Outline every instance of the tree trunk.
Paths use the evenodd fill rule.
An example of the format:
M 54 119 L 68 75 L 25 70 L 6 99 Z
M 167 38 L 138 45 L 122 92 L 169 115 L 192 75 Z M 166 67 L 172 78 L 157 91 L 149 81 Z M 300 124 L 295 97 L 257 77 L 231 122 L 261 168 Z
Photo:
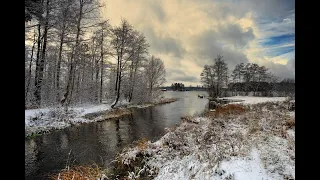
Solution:
M 95 65 L 96 72 L 95 77 L 95 102 L 96 102 L 100 101 L 98 99 L 99 94 L 98 93 L 99 86 L 98 85 L 99 73 L 99 69 L 100 69 L 98 65 L 99 61 L 100 60 L 96 60 Z
M 59 52 L 57 66 L 56 84 L 57 93 L 56 95 L 56 99 L 58 103 L 60 100 L 60 71 L 61 67 L 62 53 L 64 41 L 65 29 L 66 24 L 65 21 L 65 17 L 64 17 L 62 30 L 60 38 L 60 41 Z
M 41 43 L 41 27 L 39 22 L 38 27 L 38 35 L 37 46 L 38 46 L 37 48 L 36 63 L 35 80 L 35 88 L 39 87 L 38 86 L 39 81 L 38 80 L 40 65 L 40 59 Z M 35 90 L 34 92 L 35 100 L 35 102 L 33 102 L 35 106 L 38 106 L 38 102 L 37 102 L 39 97 L 38 96 L 38 95 Z
M 133 78 L 132 80 L 133 76 L 133 66 L 134 62 L 133 64 L 134 61 L 132 59 L 130 69 L 129 84 L 128 100 L 130 102 L 131 102 L 132 96 L 133 82 Z
M 101 67 L 100 72 L 100 103 L 102 103 L 102 99 L 103 89 L 103 55 L 100 57 L 102 58 L 100 64 L 100 69 Z
M 79 48 L 78 50 L 80 32 L 80 28 L 82 16 L 83 2 L 80 0 L 80 8 L 79 13 L 80 11 L 79 18 L 77 24 L 77 29 L 76 40 L 74 50 L 71 55 L 71 63 L 69 76 L 67 84 L 66 93 L 65 93 L 63 98 L 61 101 L 61 102 L 64 106 L 68 106 L 70 104 L 72 96 L 72 94 L 74 83 L 75 68 L 77 61 L 77 57 L 74 57 L 77 52 L 78 54 Z M 69 96 L 69 92 L 71 90 L 70 94 Z M 73 58 L 75 59 L 73 62 Z
M 138 62 L 136 62 L 135 66 L 134 75 L 133 76 L 132 85 L 129 96 L 129 101 L 130 103 L 133 97 L 134 85 L 135 87 L 136 74 L 138 66 Z M 138 57 L 139 59 L 139 56 Z
M 30 84 L 32 72 L 32 68 L 33 54 L 36 41 L 36 34 L 34 34 L 34 42 L 32 47 L 30 61 L 29 68 L 28 77 L 30 78 L 28 78 L 26 90 L 25 95 L 25 101 L 29 100 L 28 99 L 28 95 Z
M 124 42 L 124 31 L 123 29 L 121 44 L 120 54 L 118 53 L 117 71 L 116 88 L 115 87 L 116 92 L 116 98 L 115 103 L 112 104 L 111 108 L 113 108 L 117 103 L 119 99 L 120 95 L 120 90 L 121 84 L 120 86 L 121 80 L 121 70 L 122 66 L 121 65 L 122 57 Z
M 63 18 L 62 31 L 60 35 L 60 41 L 59 52 L 57 65 L 56 72 L 56 101 L 59 102 L 60 102 L 60 71 L 61 69 L 62 53 L 64 41 L 65 32 L 66 28 L 66 17 L 68 13 L 70 5 L 70 0 L 68 0 L 68 3 L 66 8 L 63 14 Z
M 103 40 L 104 42 L 103 36 L 104 36 L 103 32 L 103 28 L 102 26 L 102 30 L 101 43 L 101 56 L 100 69 L 101 73 L 100 80 L 100 98 L 99 102 L 102 103 L 102 98 L 103 90 L 102 92 L 103 88 L 103 62 L 104 64 L 103 59 L 104 61 L 103 56 L 104 56 L 103 47 Z
M 38 107 L 40 107 L 41 103 L 41 92 L 43 76 L 44 64 L 46 52 L 47 38 L 48 26 L 49 22 L 48 18 L 49 14 L 49 0 L 47 0 L 46 7 L 46 17 L 44 29 L 43 39 L 43 43 L 41 56 L 40 60 L 38 64 L 39 68 L 38 69 L 38 74 L 37 79 L 35 85 L 35 90 L 34 94 L 35 98 L 35 102 Z
M 119 73 L 119 81 L 117 89 L 117 94 L 116 99 L 114 104 L 112 104 L 111 108 L 115 108 L 114 107 L 117 103 L 119 99 L 120 95 L 120 89 L 121 85 L 120 87 L 121 83 L 121 70 Z
M 101 60 L 100 64 L 101 62 L 101 66 L 100 69 L 101 67 L 100 74 L 101 72 L 100 81 L 100 103 L 102 103 L 103 88 L 103 60 Z

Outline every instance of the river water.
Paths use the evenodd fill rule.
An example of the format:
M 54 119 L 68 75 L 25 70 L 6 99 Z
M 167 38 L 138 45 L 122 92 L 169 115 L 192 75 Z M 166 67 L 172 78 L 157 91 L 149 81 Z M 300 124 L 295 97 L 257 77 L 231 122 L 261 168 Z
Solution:
M 174 97 L 180 100 L 169 104 L 159 105 L 143 109 L 134 109 L 131 115 L 116 119 L 86 124 L 75 126 L 40 136 L 25 140 L 25 179 L 29 180 L 34 179 L 42 179 L 46 174 L 56 172 L 64 168 L 66 164 L 71 165 L 82 165 L 95 163 L 106 168 L 115 157 L 116 153 L 120 152 L 123 148 L 133 142 L 142 138 L 147 138 L 153 142 L 159 139 L 165 132 L 165 127 L 172 127 L 180 123 L 180 117 L 197 113 L 201 113 L 204 109 L 208 107 L 208 100 L 204 98 L 198 98 L 198 94 L 208 95 L 203 91 L 187 91 L 183 92 L 167 91 L 163 95 L 168 98 Z

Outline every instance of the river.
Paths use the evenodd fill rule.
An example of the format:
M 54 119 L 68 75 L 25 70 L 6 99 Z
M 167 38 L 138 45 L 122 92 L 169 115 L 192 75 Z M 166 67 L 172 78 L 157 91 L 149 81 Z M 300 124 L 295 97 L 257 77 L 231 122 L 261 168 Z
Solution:
M 82 165 L 95 163 L 106 168 L 114 158 L 116 154 L 121 151 L 124 147 L 137 140 L 142 138 L 146 138 L 152 141 L 158 140 L 165 132 L 165 127 L 172 127 L 180 123 L 180 117 L 197 113 L 201 113 L 204 109 L 208 107 L 208 100 L 204 98 L 198 98 L 198 94 L 208 95 L 203 91 L 187 91 L 181 92 L 167 91 L 163 93 L 166 98 L 179 98 L 179 100 L 169 104 L 159 105 L 143 109 L 134 109 L 131 115 L 112 120 L 83 124 L 64 129 L 40 136 L 25 140 L 25 179 L 29 180 L 34 179 L 42 179 L 43 176 L 49 173 L 53 173 L 62 169 L 67 165 Z

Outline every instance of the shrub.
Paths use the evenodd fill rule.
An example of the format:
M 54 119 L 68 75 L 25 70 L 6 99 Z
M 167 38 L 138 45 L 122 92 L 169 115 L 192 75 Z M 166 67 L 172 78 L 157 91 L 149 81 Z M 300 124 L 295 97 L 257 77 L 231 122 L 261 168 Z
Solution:
M 216 110 L 215 115 L 216 113 L 216 116 L 224 115 L 237 114 L 242 114 L 246 112 L 246 110 L 244 106 L 243 105 L 233 104 L 229 104 L 224 106 L 219 106 Z

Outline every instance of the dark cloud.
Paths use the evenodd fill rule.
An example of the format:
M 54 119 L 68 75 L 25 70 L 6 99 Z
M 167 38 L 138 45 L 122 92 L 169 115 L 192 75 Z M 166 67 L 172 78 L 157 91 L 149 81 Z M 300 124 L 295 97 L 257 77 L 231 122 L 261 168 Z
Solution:
M 187 75 L 185 71 L 178 69 L 174 69 L 170 68 L 166 73 L 166 77 L 170 77 L 167 79 L 173 82 L 182 82 L 180 81 L 187 82 L 199 82 L 199 79 L 196 77 L 192 75 Z
M 217 34 L 213 31 L 206 31 L 199 35 L 199 36 L 195 37 L 194 44 L 195 55 L 199 58 L 195 61 L 198 65 L 203 66 L 206 64 L 213 64 L 213 59 L 219 54 L 223 56 L 225 60 L 228 64 L 229 69 L 233 69 L 234 68 L 236 64 L 238 64 L 242 62 L 244 63 L 248 62 L 246 55 L 242 52 L 235 51 L 231 49 L 227 48 L 223 48 L 217 41 Z
M 184 52 L 185 54 L 185 50 L 182 46 L 179 40 L 175 39 L 171 37 L 161 37 L 157 35 L 151 27 L 147 27 L 149 28 L 145 28 L 141 31 L 143 31 L 151 46 L 153 50 L 160 53 L 171 54 L 177 57 L 183 57 Z
M 224 26 L 220 26 L 218 34 L 216 36 L 220 38 L 218 39 L 222 39 L 227 41 L 231 44 L 235 46 L 237 48 L 242 48 L 247 45 L 250 41 L 254 39 L 255 36 L 254 36 L 252 28 L 248 28 L 250 29 L 246 32 L 243 32 L 241 27 L 237 24 L 228 24 Z
M 166 18 L 166 15 L 162 7 L 159 3 L 158 1 L 147 1 L 149 6 L 150 7 L 152 11 L 160 22 L 164 22 Z

